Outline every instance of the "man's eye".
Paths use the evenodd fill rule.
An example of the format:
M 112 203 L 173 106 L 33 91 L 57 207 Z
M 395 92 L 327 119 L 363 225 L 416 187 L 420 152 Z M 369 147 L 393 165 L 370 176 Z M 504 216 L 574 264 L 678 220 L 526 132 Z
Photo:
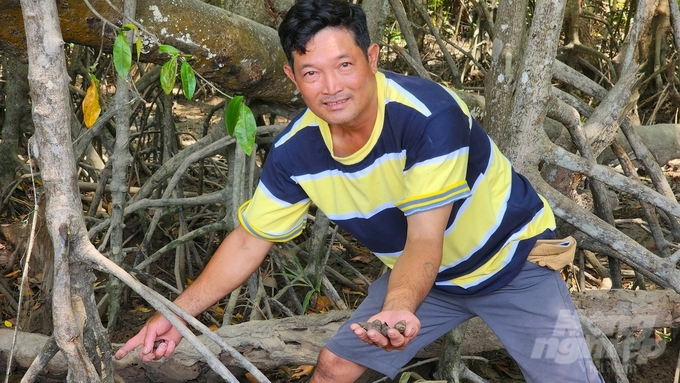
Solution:
M 316 75 L 316 72 L 314 71 L 307 71 L 309 72 L 305 72 L 304 75 L 306 77 L 310 77 Z
M 351 66 L 351 63 L 347 62 L 344 62 L 340 65 L 344 68 L 347 68 Z

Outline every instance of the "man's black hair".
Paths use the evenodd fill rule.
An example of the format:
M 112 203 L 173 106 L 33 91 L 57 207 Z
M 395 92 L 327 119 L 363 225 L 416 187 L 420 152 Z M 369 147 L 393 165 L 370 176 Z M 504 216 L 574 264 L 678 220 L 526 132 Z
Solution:
M 367 57 L 370 38 L 366 22 L 366 16 L 360 6 L 351 3 L 346 0 L 300 0 L 293 5 L 280 25 L 278 31 L 281 44 L 288 60 L 289 65 L 293 68 L 293 60 L 292 53 L 306 54 L 306 45 L 318 32 L 327 27 L 347 29 L 351 32 L 356 43 Z

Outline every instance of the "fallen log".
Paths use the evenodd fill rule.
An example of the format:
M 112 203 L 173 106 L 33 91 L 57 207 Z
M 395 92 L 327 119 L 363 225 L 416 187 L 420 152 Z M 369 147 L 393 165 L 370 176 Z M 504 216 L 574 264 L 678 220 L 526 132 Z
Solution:
M 254 321 L 220 328 L 216 332 L 261 370 L 269 370 L 284 365 L 314 364 L 321 348 L 351 314 L 351 311 L 332 311 L 327 313 L 263 321 Z M 576 307 L 607 335 L 652 328 L 669 328 L 680 327 L 680 295 L 670 290 L 636 291 L 622 290 L 597 290 L 572 294 Z M 114 363 L 116 370 L 124 376 L 140 374 L 167 382 L 192 380 L 199 375 L 204 367 L 198 352 L 186 342 L 181 342 L 172 358 L 152 363 L 143 363 L 136 352 L 132 352 L 125 358 Z M 467 355 L 503 348 L 495 336 L 478 317 L 469 322 L 465 340 L 462 346 L 462 352 Z M 27 367 L 42 347 L 48 337 L 42 335 L 19 333 L 15 355 L 16 361 L 20 366 Z M 0 328 L 0 359 L 6 358 L 11 346 L 12 330 Z M 65 373 L 67 365 L 59 353 L 51 362 L 46 372 L 52 374 Z M 418 357 L 424 358 L 438 355 L 440 345 L 435 343 L 420 351 Z M 219 357 L 230 369 L 239 369 L 224 352 Z M 216 345 L 200 336 L 213 352 L 220 353 Z
M 169 44 L 190 55 L 192 68 L 204 77 L 229 93 L 241 94 L 250 98 L 288 105 L 301 103 L 300 97 L 295 94 L 295 86 L 284 76 L 283 65 L 287 62 L 280 46 L 276 30 L 198 0 L 177 0 L 170 2 L 141 0 L 137 3 L 135 19 L 143 29 L 141 61 L 164 64 L 170 57 L 159 51 L 159 44 Z M 87 2 L 59 2 L 59 13 L 61 32 L 65 42 L 79 44 L 110 53 L 120 28 L 130 21 L 123 19 L 118 9 L 113 8 L 111 1 L 91 0 Z M 20 2 L 13 0 L 0 0 L 0 24 L 0 52 L 19 58 L 26 57 L 26 40 Z

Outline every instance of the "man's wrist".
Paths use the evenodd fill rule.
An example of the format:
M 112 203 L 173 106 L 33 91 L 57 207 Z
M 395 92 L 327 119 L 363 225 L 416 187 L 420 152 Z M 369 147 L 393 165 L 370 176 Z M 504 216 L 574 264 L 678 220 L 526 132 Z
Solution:
M 407 311 L 413 314 L 416 310 L 402 299 L 386 299 L 382 307 L 382 311 Z

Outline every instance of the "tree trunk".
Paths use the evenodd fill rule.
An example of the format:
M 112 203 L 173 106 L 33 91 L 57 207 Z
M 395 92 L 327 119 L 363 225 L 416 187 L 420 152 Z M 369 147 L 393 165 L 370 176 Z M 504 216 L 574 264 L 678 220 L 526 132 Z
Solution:
M 444 335 L 442 343 L 442 348 L 440 352 L 440 363 L 438 363 L 437 370 L 433 376 L 438 379 L 454 383 L 459 383 L 465 375 L 467 368 L 462 359 L 460 349 L 465 337 L 465 333 L 468 323 L 467 321 L 450 331 Z
M 63 112 L 71 109 L 65 58 L 57 13 L 56 3 L 51 1 L 22 0 L 21 5 L 26 32 L 28 59 L 28 76 L 32 102 L 33 119 L 36 131 L 29 145 L 31 154 L 38 160 L 46 197 L 46 228 L 53 242 L 55 271 L 53 295 L 53 314 L 54 332 L 52 336 L 68 361 L 67 381 L 72 382 L 99 382 L 100 378 L 91 360 L 96 355 L 89 355 L 83 343 L 84 335 L 104 332 L 98 317 L 86 315 L 97 311 L 95 307 L 84 307 L 93 304 L 93 299 L 72 293 L 72 286 L 91 286 L 94 279 L 91 269 L 80 268 L 71 275 L 70 269 L 78 266 L 78 252 L 83 239 L 87 240 L 82 214 L 83 209 L 80 201 L 75 172 L 75 162 L 72 149 L 70 113 Z M 110 353 L 107 359 L 105 350 L 110 350 L 108 339 L 99 337 L 101 343 L 92 348 L 104 354 L 98 355 L 102 363 L 110 365 Z M 102 379 L 112 381 L 113 377 L 106 373 L 111 367 L 103 367 Z
M 114 95 L 115 120 L 116 134 L 113 154 L 110 159 L 112 172 L 111 179 L 111 208 L 110 245 L 109 258 L 118 265 L 122 265 L 125 254 L 123 249 L 125 220 L 124 211 L 128 194 L 128 169 L 132 161 L 129 142 L 130 132 L 130 119 L 132 112 L 130 102 L 132 90 L 127 79 L 116 75 L 116 91 Z M 118 279 L 112 278 L 107 283 L 108 302 L 107 321 L 107 329 L 111 331 L 115 329 L 121 314 L 121 297 L 123 285 Z M 124 13 L 128 18 L 134 18 L 136 7 L 136 1 L 125 0 Z M 127 36 L 128 45 L 134 46 L 133 33 L 128 31 Z
M 362 3 L 362 8 L 366 15 L 369 33 L 372 42 L 382 44 L 383 40 L 383 35 L 388 14 L 390 9 L 389 0 L 364 0 Z

